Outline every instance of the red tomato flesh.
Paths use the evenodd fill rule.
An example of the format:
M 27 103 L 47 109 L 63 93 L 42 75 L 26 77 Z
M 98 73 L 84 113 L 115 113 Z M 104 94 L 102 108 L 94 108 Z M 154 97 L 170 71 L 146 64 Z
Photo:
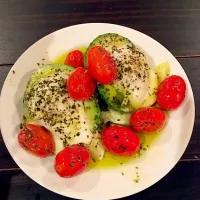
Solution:
M 140 133 L 149 133 L 153 132 L 158 131 L 164 127 L 166 121 L 166 117 L 165 113 L 161 110 L 157 108 L 151 107 L 145 107 L 147 108 L 142 108 L 137 111 L 131 115 L 130 121 L 130 125 L 133 130 Z
M 62 177 L 72 177 L 77 175 L 84 171 L 89 163 L 90 157 L 89 151 L 85 148 L 81 146 L 77 145 L 73 145 L 68 147 L 67 147 L 61 151 L 57 154 L 55 160 L 54 167 L 57 173 Z
M 66 59 L 64 63 L 64 64 L 69 65 L 75 68 L 80 67 L 84 67 L 84 56 L 82 52 L 78 50 L 73 50 L 75 51 L 72 51 L 68 54 Z
M 159 86 L 157 92 L 157 102 L 159 106 L 163 109 L 170 110 L 174 110 L 178 108 L 184 100 L 185 99 L 186 91 L 186 84 L 182 77 L 174 75 L 172 76 L 171 76 L 162 81 Z
M 46 157 L 53 154 L 55 149 L 55 145 L 53 137 L 51 133 L 46 129 L 42 127 L 31 124 L 29 124 L 24 127 L 24 129 L 19 133 L 18 137 L 18 141 L 21 147 L 26 150 L 37 156 L 42 157 Z
M 80 67 L 79 67 L 72 73 L 68 79 L 67 84 L 67 86 L 68 92 L 72 99 L 83 101 L 87 100 L 93 95 L 96 88 L 96 83 L 94 79 L 90 76 L 87 69 Z
M 101 136 L 103 144 L 107 151 L 108 151 L 114 154 L 122 156 L 130 156 L 137 152 L 139 150 L 140 146 L 140 140 L 138 136 L 131 130 L 128 128 L 116 125 L 115 125 L 104 129 Z
M 103 84 L 111 84 L 117 77 L 117 67 L 112 57 L 106 50 L 99 46 L 95 46 L 91 48 L 90 48 L 87 53 L 87 60 L 88 70 L 92 77 L 100 83 Z

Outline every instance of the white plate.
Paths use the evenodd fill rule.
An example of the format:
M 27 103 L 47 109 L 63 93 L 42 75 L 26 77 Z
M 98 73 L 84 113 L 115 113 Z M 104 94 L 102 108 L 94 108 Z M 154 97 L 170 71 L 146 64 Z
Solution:
M 179 63 L 169 51 L 156 41 L 144 34 L 132 29 L 116 25 L 95 23 L 97 24 L 85 24 L 68 27 L 55 32 L 43 38 L 30 47 L 17 61 L 8 75 L 4 84 L 1 95 L 1 128 L 4 141 L 11 155 L 20 168 L 31 178 L 39 184 L 52 191 L 65 196 L 82 199 L 100 200 L 119 198 L 134 194 L 143 190 L 154 184 L 166 175 L 175 165 L 181 157 L 187 146 L 191 136 L 194 123 L 195 111 L 193 93 L 188 79 L 184 71 Z M 172 69 L 172 73 L 182 76 L 186 80 L 187 86 L 187 97 L 181 107 L 176 111 L 171 113 L 167 128 L 143 156 L 126 165 L 121 165 L 117 168 L 109 169 L 93 169 L 86 172 L 79 176 L 69 179 L 60 178 L 55 172 L 53 168 L 53 158 L 44 159 L 40 159 L 31 155 L 19 147 L 17 140 L 17 135 L 19 131 L 19 126 L 22 113 L 22 99 L 26 84 L 32 73 L 38 68 L 37 63 L 49 62 L 62 53 L 72 48 L 89 44 L 94 38 L 101 34 L 110 32 L 117 33 L 129 38 L 135 44 L 143 49 L 151 65 L 156 65 L 169 60 Z M 140 178 L 139 184 L 133 181 L 138 170 Z M 136 171 L 135 165 L 140 168 Z M 45 61 L 41 61 L 44 57 Z M 15 74 L 12 73 L 15 69 Z M 124 171 L 124 176 L 121 175 Z

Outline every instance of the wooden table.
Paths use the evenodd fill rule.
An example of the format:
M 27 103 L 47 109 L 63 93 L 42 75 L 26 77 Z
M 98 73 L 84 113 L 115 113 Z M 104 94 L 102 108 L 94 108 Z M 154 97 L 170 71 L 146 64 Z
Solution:
M 187 74 L 192 85 L 195 97 L 196 107 L 196 118 L 192 138 L 186 151 L 179 162 L 169 174 L 156 184 L 143 192 L 126 199 L 154 199 L 186 200 L 188 199 L 195 200 L 200 199 L 200 0 L 169 0 L 165 1 L 157 0 L 123 0 L 123 2 L 119 0 L 42 0 L 0 0 L 0 90 L 9 70 L 20 55 L 31 45 L 43 36 L 61 28 L 75 24 L 93 22 L 103 22 L 119 24 L 144 32 L 161 43 L 174 54 L 183 67 Z M 57 200 L 68 199 L 51 192 L 37 184 L 24 174 L 14 162 L 8 152 L 4 144 L 2 137 L 0 135 L 0 200 Z

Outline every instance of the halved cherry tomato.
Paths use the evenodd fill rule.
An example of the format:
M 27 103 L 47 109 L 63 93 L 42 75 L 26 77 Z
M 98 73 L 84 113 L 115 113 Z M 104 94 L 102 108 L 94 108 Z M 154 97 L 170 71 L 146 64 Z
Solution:
M 138 151 L 140 147 L 140 140 L 138 136 L 131 130 L 128 128 L 116 125 L 115 125 L 104 129 L 101 136 L 103 144 L 108 151 L 114 154 L 122 156 L 128 156 L 132 155 Z
M 158 88 L 157 93 L 157 102 L 160 107 L 167 110 L 173 110 L 179 107 L 185 98 L 186 90 L 186 84 L 182 77 L 176 75 L 172 75 L 161 82 Z
M 164 125 L 166 121 L 166 117 L 165 113 L 161 110 L 157 108 L 151 107 L 146 107 L 140 109 L 131 115 L 130 121 L 130 125 L 133 130 L 140 133 L 148 133 L 157 131 L 163 128 Z
M 93 94 L 95 90 L 96 86 L 96 82 L 89 74 L 87 69 L 80 67 L 79 67 L 72 73 L 68 79 L 67 84 L 68 92 L 72 99 L 84 101 L 89 99 Z
M 90 155 L 88 150 L 85 148 L 79 145 L 71 145 L 73 146 L 69 146 L 64 149 L 57 154 L 55 160 L 54 167 L 57 173 L 62 177 L 72 177 L 79 174 L 85 170 L 88 164 L 90 159 Z
M 46 157 L 53 154 L 55 149 L 55 145 L 54 140 L 51 133 L 46 129 L 42 127 L 31 124 L 29 124 L 24 127 L 24 129 L 19 133 L 18 137 L 18 141 L 22 148 L 28 151 L 37 156 L 42 157 Z
M 87 60 L 88 70 L 92 77 L 100 83 L 103 84 L 110 84 L 116 79 L 117 75 L 117 67 L 112 57 L 106 50 L 99 46 L 95 46 L 91 48 L 90 48 L 87 53 Z
M 75 68 L 79 67 L 83 67 L 84 65 L 84 56 L 82 52 L 78 50 L 73 50 L 75 51 L 71 51 L 67 56 L 66 61 L 65 59 L 65 64 L 72 66 Z

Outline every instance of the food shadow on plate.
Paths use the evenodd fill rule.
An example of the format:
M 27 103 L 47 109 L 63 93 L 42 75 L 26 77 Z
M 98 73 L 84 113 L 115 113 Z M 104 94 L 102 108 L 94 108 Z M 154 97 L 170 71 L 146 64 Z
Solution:
M 179 108 L 174 111 L 171 111 L 170 114 L 170 118 L 174 120 L 180 120 L 180 115 L 183 119 L 183 117 L 186 117 L 189 112 L 191 108 L 191 106 L 193 103 L 192 104 L 192 99 L 190 95 L 189 97 L 189 92 L 187 91 L 186 97 L 185 99 Z
M 152 142 L 156 145 L 163 145 L 169 142 L 172 136 L 172 128 L 168 122 L 167 122 L 165 127 L 164 127 L 163 131 L 161 131 L 160 135 L 157 140 L 154 141 L 156 142 Z
M 58 175 L 54 169 L 54 161 L 53 157 L 49 157 L 49 158 L 40 160 L 42 165 L 47 169 L 48 173 L 43 176 L 43 184 L 50 188 L 54 188 L 56 187 L 56 191 L 66 191 L 66 195 L 68 189 L 73 190 L 77 192 L 87 192 L 91 190 L 96 186 L 100 179 L 100 170 L 95 169 L 95 171 L 91 172 L 91 170 L 86 170 L 81 174 L 71 178 L 63 178 Z M 50 180 L 49 176 L 49 172 L 52 176 L 56 176 L 52 179 L 52 178 Z M 56 186 L 58 186 L 59 184 L 59 187 Z
M 176 158 L 179 159 L 180 159 L 182 155 L 181 152 L 185 152 L 185 147 L 187 147 L 189 142 L 190 142 L 190 130 L 193 131 L 193 127 L 192 126 L 192 130 L 191 129 L 192 124 L 193 126 L 193 119 L 194 121 L 192 114 L 191 109 L 190 109 L 193 102 L 192 103 L 192 98 L 188 96 L 187 99 L 183 105 L 182 104 L 183 108 L 180 113 L 179 115 L 179 119 L 180 121 L 180 115 L 183 120 L 182 119 L 180 126 L 181 128 L 180 133 L 181 131 L 181 136 L 179 142 L 179 144 L 177 144 L 177 148 L 180 150 L 175 152 L 177 152 Z M 191 132 L 191 137 L 192 137 L 192 133 Z M 175 119 L 177 119 L 178 120 L 176 117 Z M 174 120 L 174 118 L 172 119 Z
M 52 43 L 54 39 L 53 36 L 51 37 L 47 37 L 43 39 L 38 43 L 34 44 L 31 48 L 28 49 L 28 54 L 27 52 L 21 57 L 19 59 L 16 64 L 16 71 L 20 64 L 23 70 L 26 66 L 27 65 L 31 66 L 29 68 L 30 70 L 26 73 L 21 77 L 20 78 L 20 73 L 16 73 L 17 78 L 20 79 L 20 80 L 17 86 L 16 91 L 14 95 L 14 104 L 16 109 L 13 113 L 12 118 L 12 123 L 14 127 L 14 129 L 12 133 L 14 140 L 15 141 L 11 141 L 12 154 L 14 155 L 18 154 L 18 151 L 24 151 L 19 145 L 17 139 L 18 134 L 20 131 L 20 127 L 23 120 L 23 110 L 24 112 L 23 105 L 23 98 L 26 87 L 27 84 L 29 80 L 33 73 L 43 65 L 50 63 L 50 59 L 48 55 L 48 50 Z M 23 160 L 19 160 L 28 166 L 30 166 L 30 159 L 34 157 L 36 160 L 37 158 L 36 157 L 30 154 L 30 157 L 29 155 L 22 158 L 22 155 L 17 158 Z M 37 64 L 40 62 L 45 63 L 41 65 Z M 30 61 L 30 53 L 32 62 L 27 62 Z M 21 74 L 23 73 L 21 69 L 19 71 L 21 70 Z M 26 152 L 24 152 L 28 154 L 30 153 Z M 33 162 L 31 162 L 32 166 Z
M 13 115 L 12 120 L 12 124 L 16 124 L 16 122 L 16 121 L 20 121 L 20 123 L 17 123 L 17 125 L 15 125 L 13 132 L 13 137 L 14 141 L 12 141 L 12 154 L 17 154 L 19 150 L 20 151 L 26 151 L 22 149 L 18 143 L 17 137 L 19 132 L 20 132 L 20 128 L 23 116 L 23 97 L 26 86 L 27 83 L 32 74 L 36 71 L 35 70 L 31 70 L 23 76 L 20 80 L 16 93 L 15 92 L 14 102 L 16 109 L 16 110 Z M 27 161 L 27 159 L 23 157 L 22 163 L 27 165 L 30 166 L 30 161 L 29 159 L 33 157 L 29 152 L 25 152 L 26 154 L 30 154 L 29 158 Z M 17 158 L 22 158 L 22 156 L 21 156 Z M 31 162 L 31 166 L 33 163 L 34 162 Z M 15 119 L 18 118 L 18 120 Z
M 66 186 L 65 179 L 60 177 L 58 176 L 60 175 L 57 175 L 55 170 L 54 169 L 54 156 L 50 156 L 50 157 L 43 159 L 42 157 L 40 160 L 40 165 L 42 165 L 45 169 L 47 173 L 43 174 L 43 176 L 42 180 L 44 185 L 49 187 L 51 188 L 55 188 L 55 186 L 57 191 L 58 190 L 62 191 L 66 189 L 67 188 Z M 59 184 L 59 187 L 56 186 L 58 186 Z M 51 179 L 50 177 L 51 175 Z

